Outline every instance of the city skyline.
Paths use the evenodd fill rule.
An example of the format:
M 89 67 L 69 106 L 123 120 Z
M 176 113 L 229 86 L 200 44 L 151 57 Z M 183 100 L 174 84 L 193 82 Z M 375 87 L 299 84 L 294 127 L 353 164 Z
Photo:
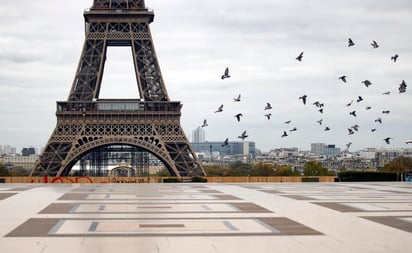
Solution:
M 294 147 L 309 151 L 311 143 L 335 144 L 343 149 L 351 141 L 353 151 L 365 148 L 408 148 L 404 141 L 412 138 L 410 131 L 412 127 L 411 94 L 408 86 L 405 93 L 399 94 L 398 87 L 403 79 L 409 86 L 412 79 L 412 48 L 409 28 L 412 23 L 412 3 L 405 1 L 323 1 L 303 3 L 299 1 L 211 1 L 199 3 L 187 0 L 146 0 L 146 5 L 154 10 L 155 20 L 150 26 L 163 77 L 171 100 L 183 102 L 181 123 L 187 135 L 207 118 L 207 139 L 215 141 L 238 141 L 237 137 L 246 129 L 249 135 L 247 141 L 254 141 L 257 148 L 263 151 L 281 147 Z M 44 147 L 55 125 L 55 102 L 66 100 L 77 66 L 84 38 L 83 10 L 91 6 L 92 1 L 76 0 L 64 3 L 42 0 L 41 1 L 5 1 L 0 8 L 2 25 L 0 31 L 0 109 L 2 116 L 0 127 L 0 142 L 20 149 L 27 146 Z M 138 96 L 133 73 L 131 54 L 120 48 L 109 48 L 100 98 Z M 359 132 L 349 136 L 347 129 L 356 124 L 360 125 Z M 324 112 L 320 113 L 314 105 L 315 100 L 325 103 Z M 221 80 L 225 67 L 229 67 L 231 77 Z M 298 97 L 308 95 L 308 101 L 305 106 Z M 348 38 L 352 38 L 356 46 L 347 47 Z M 373 84 L 368 88 L 361 83 L 369 79 Z M 222 113 L 214 113 L 221 104 L 225 105 Z M 300 52 L 304 52 L 301 63 L 295 59 Z M 395 53 L 400 55 L 396 63 L 390 59 Z M 343 75 L 347 75 L 347 84 L 337 78 Z M 380 46 L 374 49 L 370 44 L 374 39 Z M 264 111 L 265 103 L 270 103 L 273 109 Z M 244 114 L 238 123 L 234 115 L 238 113 Z M 389 145 L 382 140 L 388 137 L 393 137 Z M 269 120 L 263 115 L 270 112 L 272 116 Z M 382 125 L 373 121 L 382 117 Z M 241 102 L 233 101 L 240 93 Z M 365 101 L 355 102 L 360 95 Z M 350 115 L 352 111 L 357 111 L 357 117 Z M 316 122 L 323 118 L 322 127 Z M 288 137 L 280 137 L 285 130 Z M 345 105 L 355 100 L 350 108 Z M 332 131 L 323 131 L 327 125 Z M 391 95 L 381 95 L 389 90 Z M 289 132 L 296 126 L 297 132 Z M 378 128 L 373 134 L 371 128 Z M 383 114 L 388 109 L 391 114 Z

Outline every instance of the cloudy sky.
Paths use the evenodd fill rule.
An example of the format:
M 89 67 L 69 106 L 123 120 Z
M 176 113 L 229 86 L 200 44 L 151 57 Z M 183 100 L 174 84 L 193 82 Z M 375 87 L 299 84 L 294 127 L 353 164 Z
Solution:
M 182 125 L 188 137 L 206 118 L 209 125 L 206 129 L 206 139 L 210 141 L 236 140 L 245 129 L 250 136 L 245 140 L 255 141 L 258 148 L 264 151 L 281 147 L 297 147 L 303 150 L 310 150 L 310 143 L 319 142 L 345 147 L 345 143 L 352 142 L 351 150 L 373 147 L 399 148 L 409 146 L 403 142 L 412 138 L 412 32 L 412 1 L 408 0 L 252 0 L 214 0 L 204 1 L 182 0 L 146 0 L 146 5 L 156 13 L 151 29 L 163 77 L 171 100 L 183 102 Z M 56 123 L 55 102 L 66 100 L 75 74 L 84 39 L 83 10 L 92 5 L 92 0 L 57 1 L 53 0 L 1 0 L 0 13 L 0 145 L 12 145 L 20 149 L 27 146 L 44 147 Z M 100 98 L 138 98 L 130 50 L 126 48 L 109 48 Z M 270 121 L 264 118 L 266 102 L 272 105 Z M 399 95 L 398 88 L 403 79 L 408 86 L 406 92 Z M 315 100 L 324 103 L 324 114 L 320 113 L 314 105 Z M 356 124 L 360 126 L 359 131 L 348 136 L 348 128 Z M 226 66 L 230 69 L 231 78 L 220 80 Z M 305 94 L 309 97 L 306 106 L 298 98 Z M 300 52 L 304 52 L 302 63 L 294 60 Z M 340 75 L 347 75 L 347 84 L 337 79 Z M 375 39 L 380 47 L 374 50 L 370 43 Z M 347 47 L 348 38 L 352 38 L 356 46 Z M 369 79 L 372 84 L 368 89 L 361 83 Z M 244 115 L 238 123 L 234 117 L 238 112 Z M 390 146 L 383 142 L 386 137 L 393 137 Z M 239 93 L 242 99 L 238 104 L 232 101 Z M 224 112 L 213 113 L 223 103 Z M 390 57 L 396 54 L 400 56 L 395 64 Z M 365 99 L 361 102 L 355 102 L 359 95 Z M 348 114 L 356 110 L 357 118 Z M 378 118 L 382 118 L 382 125 L 374 121 Z M 282 139 L 283 130 L 290 135 Z M 382 114 L 383 110 L 390 110 L 390 114 Z M 345 105 L 354 99 L 351 107 Z M 297 132 L 288 132 L 296 126 Z M 316 122 L 323 118 L 322 126 Z M 326 125 L 332 130 L 324 132 Z M 389 90 L 391 95 L 381 95 Z

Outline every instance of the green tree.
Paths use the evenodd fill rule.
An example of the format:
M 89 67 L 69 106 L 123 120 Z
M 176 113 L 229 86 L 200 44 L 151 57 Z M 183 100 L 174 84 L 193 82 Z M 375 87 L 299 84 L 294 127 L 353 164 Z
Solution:
M 388 172 L 392 172 L 403 173 L 407 172 L 412 171 L 412 158 L 402 156 L 395 159 L 384 166 L 381 170 L 381 171 Z
M 325 166 L 324 168 L 320 162 L 313 161 L 309 161 L 305 163 L 303 171 L 304 176 L 325 176 L 329 175 L 328 170 Z
M 208 177 L 209 176 L 225 176 L 226 172 L 226 169 L 222 168 L 218 166 L 210 165 L 212 166 L 203 166 L 204 169 Z
M 230 165 L 228 170 L 227 171 L 226 175 L 229 176 L 250 176 L 252 168 L 252 165 L 250 164 L 244 163 L 240 161 L 236 161 Z
M 279 166 L 277 166 L 276 169 L 275 175 L 278 176 L 298 176 L 301 174 L 296 170 L 291 170 L 293 169 L 289 166 L 281 165 Z
M 9 171 L 6 167 L 5 165 L 1 164 L 0 165 L 0 176 L 6 177 L 10 176 L 10 172 Z
M 261 162 L 253 165 L 252 164 L 252 169 L 250 175 L 251 176 L 275 176 L 275 173 L 274 166 L 269 164 L 265 164 Z

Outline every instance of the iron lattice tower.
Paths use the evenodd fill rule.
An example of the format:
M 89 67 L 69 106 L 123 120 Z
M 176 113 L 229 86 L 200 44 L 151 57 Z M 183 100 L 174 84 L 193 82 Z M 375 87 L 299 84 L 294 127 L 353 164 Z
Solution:
M 141 148 L 149 152 L 161 160 L 173 176 L 203 176 L 205 173 L 191 147 L 180 124 L 181 108 L 181 102 L 170 101 L 161 73 L 149 27 L 154 18 L 154 13 L 145 6 L 144 0 L 94 0 L 92 7 L 84 12 L 85 24 L 85 41 L 75 77 L 67 101 L 57 103 L 57 124 L 45 148 L 30 176 L 67 176 L 76 162 L 89 153 L 98 151 L 112 145 L 127 145 Z M 137 84 L 140 98 L 136 99 L 99 99 L 99 95 L 106 57 L 106 51 L 109 46 L 131 47 Z

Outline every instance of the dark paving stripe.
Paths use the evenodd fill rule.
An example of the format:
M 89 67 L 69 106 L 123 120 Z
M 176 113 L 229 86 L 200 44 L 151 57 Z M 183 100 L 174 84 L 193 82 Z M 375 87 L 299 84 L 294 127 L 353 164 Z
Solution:
M 297 200 L 314 200 L 316 199 L 300 195 L 282 195 L 280 196 L 286 197 Z
M 284 193 L 284 192 L 276 190 L 260 190 L 263 192 L 271 194 L 277 194 Z
M 61 220 L 59 219 L 39 219 L 35 218 L 37 219 L 30 219 L 28 220 L 6 235 L 6 237 L 14 237 L 35 236 L 42 236 L 40 237 L 47 236 L 48 232 Z
M 370 216 L 366 217 L 360 217 L 380 224 L 381 224 L 395 228 L 411 233 L 412 233 L 412 223 L 401 219 L 402 218 L 412 218 L 412 216 Z
M 344 205 L 339 203 L 331 202 L 313 202 L 311 203 L 315 204 L 331 209 L 341 212 L 365 212 L 365 210 L 360 209 Z
M 65 194 L 58 199 L 59 200 L 82 200 L 86 199 L 89 194 L 87 193 L 67 193 Z
M 17 193 L 0 193 L 0 200 L 3 200 L 12 196 L 16 194 Z
M 220 200 L 241 200 L 241 199 L 235 196 L 231 195 L 215 195 L 213 196 Z
M 260 206 L 253 203 L 231 203 L 229 204 L 234 206 L 242 212 L 261 213 L 273 213 L 273 212 Z
M 76 205 L 79 205 L 76 203 L 53 203 L 51 204 L 39 212 L 41 214 L 55 214 L 70 213 L 74 209 Z
M 322 235 L 322 233 L 301 224 L 290 219 L 282 217 L 272 217 L 268 218 L 257 218 L 261 221 L 280 231 L 282 235 Z
M 215 190 L 201 190 L 201 192 L 206 193 L 223 193 L 221 191 Z

